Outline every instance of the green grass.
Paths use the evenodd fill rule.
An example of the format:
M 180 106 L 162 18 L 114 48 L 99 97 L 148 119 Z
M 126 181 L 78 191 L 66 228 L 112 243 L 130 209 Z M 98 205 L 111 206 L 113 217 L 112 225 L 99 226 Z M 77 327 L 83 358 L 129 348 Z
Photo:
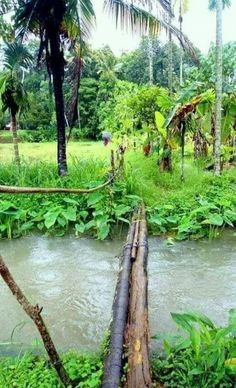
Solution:
M 49 162 L 56 163 L 56 157 L 57 147 L 56 142 L 51 142 L 49 143 L 19 143 L 19 149 L 21 158 L 26 162 L 43 161 Z M 94 158 L 109 159 L 110 155 L 111 145 L 105 147 L 102 142 L 69 142 L 67 150 L 68 159 L 69 163 L 75 158 L 88 158 L 92 157 Z M 13 144 L 0 144 L 0 163 L 11 163 L 13 160 Z
M 233 227 L 236 223 L 236 168 L 225 170 L 220 178 L 216 178 L 212 172 L 204 170 L 204 163 L 192 161 L 191 154 L 185 158 L 185 180 L 181 183 L 180 176 L 180 168 L 179 153 L 175 152 L 173 158 L 173 171 L 169 173 L 160 172 L 157 162 L 157 154 L 153 154 L 146 158 L 139 149 L 136 153 L 130 150 L 125 153 L 125 172 L 123 177 L 119 178 L 114 186 L 93 195 L 69 195 L 65 196 L 59 195 L 1 195 L 0 216 L 0 233 L 2 237 L 16 237 L 36 227 L 43 232 L 54 232 L 58 235 L 62 235 L 71 228 L 76 228 L 76 234 L 94 230 L 97 238 L 104 238 L 113 230 L 112 226 L 121 222 L 129 222 L 133 209 L 142 198 L 147 206 L 148 221 L 150 233 L 157 234 L 168 234 L 179 239 L 191 238 L 216 237 L 226 225 Z M 79 188 L 94 187 L 107 179 L 110 166 L 110 154 L 111 148 L 115 149 L 115 143 L 106 147 L 100 142 L 85 142 L 81 143 L 70 143 L 68 160 L 69 172 L 68 176 L 61 178 L 57 176 L 57 167 L 55 161 L 55 143 L 25 143 L 21 145 L 25 150 L 20 170 L 3 155 L 7 156 L 8 144 L 1 145 L 5 152 L 0 154 L 3 160 L 0 164 L 0 184 L 5 185 L 51 187 L 70 187 Z M 14 228 L 18 228 L 14 235 Z
M 195 163 L 189 156 L 185 161 L 185 178 L 184 182 L 181 182 L 180 175 L 180 164 L 178 154 L 174 154 L 174 167 L 171 173 L 160 172 L 159 166 L 157 164 L 157 155 L 153 153 L 150 157 L 146 157 L 140 153 L 130 152 L 126 157 L 126 179 L 131 191 L 136 193 L 142 197 L 147 205 L 151 206 L 155 204 L 164 204 L 169 201 L 173 201 L 177 199 L 181 199 L 189 201 L 195 197 L 193 196 L 204 194 L 213 183 L 217 181 L 212 172 L 206 171 L 200 163 Z M 229 170 L 223 171 L 222 180 L 226 179 L 236 179 L 236 169 L 234 168 Z

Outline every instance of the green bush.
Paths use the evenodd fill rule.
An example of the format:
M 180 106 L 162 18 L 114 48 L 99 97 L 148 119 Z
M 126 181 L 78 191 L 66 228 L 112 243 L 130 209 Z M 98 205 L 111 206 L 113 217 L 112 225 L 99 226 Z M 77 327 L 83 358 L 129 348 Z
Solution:
M 217 328 L 209 318 L 200 313 L 185 313 L 181 314 L 171 313 L 172 317 L 177 326 L 184 332 L 183 335 L 178 334 L 174 335 L 164 335 L 164 346 L 167 354 L 167 358 L 154 357 L 152 365 L 154 379 L 161 383 L 166 387 L 179 388 L 212 388 L 216 387 L 225 388 L 235 387 L 236 373 L 236 309 L 231 309 L 229 315 L 229 321 L 227 327 L 221 328 Z M 160 340 L 160 335 L 155 337 Z M 169 337 L 173 337 L 171 341 Z

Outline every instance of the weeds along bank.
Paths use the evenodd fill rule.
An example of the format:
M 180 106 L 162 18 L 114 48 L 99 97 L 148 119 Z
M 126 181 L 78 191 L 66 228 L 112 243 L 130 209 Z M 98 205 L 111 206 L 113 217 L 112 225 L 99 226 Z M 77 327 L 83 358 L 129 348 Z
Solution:
M 143 198 L 147 208 L 149 232 L 154 235 L 164 234 L 171 238 L 182 240 L 187 238 L 196 239 L 204 237 L 216 237 L 224 227 L 233 227 L 236 223 L 236 174 L 235 169 L 225 171 L 220 178 L 214 177 L 212 173 L 204 171 L 192 162 L 186 162 L 185 182 L 181 183 L 177 162 L 172 173 L 160 173 L 157 168 L 155 154 L 148 158 L 136 153 L 129 153 L 126 158 L 125 170 L 123 175 L 118 178 L 115 183 L 100 191 L 89 194 L 76 195 L 72 194 L 30 194 L 0 194 L 0 238 L 14 238 L 32 232 L 38 232 L 50 235 L 62 236 L 68 233 L 73 233 L 77 236 L 87 234 L 102 240 L 112 235 L 113 231 L 129 223 L 130 218 L 134 209 Z M 0 164 L 0 185 L 43 187 L 91 188 L 103 183 L 108 178 L 109 164 L 99 157 L 98 159 L 74 159 L 70 167 L 70 174 L 62 179 L 57 176 L 56 166 L 47 162 L 35 162 L 22 164 L 19 171 L 13 164 Z
M 164 338 L 164 346 L 165 350 L 163 356 L 153 354 L 151 363 L 153 386 L 158 386 L 177 388 L 181 387 L 185 388 L 228 387 L 235 387 L 236 369 L 236 345 L 235 341 L 236 319 L 236 310 L 232 309 L 229 313 L 229 318 L 227 326 L 223 328 L 219 328 L 205 315 L 197 313 L 172 314 L 172 318 L 178 327 L 182 329 L 182 334 L 169 335 L 165 334 Z M 62 388 L 54 371 L 44 357 L 27 354 L 13 358 L 0 358 L 0 388 L 7 388 L 28 386 L 34 388 L 41 386 L 57 388 Z M 68 373 L 74 387 L 95 388 L 101 387 L 101 383 L 103 371 L 103 354 L 81 355 L 74 352 L 70 352 L 62 357 L 64 366 Z M 124 376 L 127 368 L 125 363 L 124 368 Z

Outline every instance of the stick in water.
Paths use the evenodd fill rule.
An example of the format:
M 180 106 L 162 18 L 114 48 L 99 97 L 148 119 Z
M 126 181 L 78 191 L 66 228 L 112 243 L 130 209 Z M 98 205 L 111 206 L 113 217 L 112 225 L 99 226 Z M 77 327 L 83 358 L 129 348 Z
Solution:
M 52 365 L 55 369 L 63 385 L 66 387 L 70 385 L 70 380 L 68 375 L 60 359 L 46 326 L 41 315 L 42 309 L 37 305 L 34 306 L 28 301 L 15 281 L 13 277 L 3 259 L 0 254 L 0 274 L 7 285 L 10 289 L 12 293 L 16 298 L 19 303 L 23 308 L 26 313 L 34 322 L 40 334 Z

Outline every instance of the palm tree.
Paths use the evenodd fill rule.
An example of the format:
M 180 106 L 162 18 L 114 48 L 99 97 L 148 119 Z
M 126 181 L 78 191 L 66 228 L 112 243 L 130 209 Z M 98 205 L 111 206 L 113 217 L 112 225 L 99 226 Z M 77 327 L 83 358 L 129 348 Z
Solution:
M 14 157 L 15 161 L 18 166 L 20 165 L 20 159 L 18 143 L 17 130 L 17 113 L 26 105 L 27 101 L 26 97 L 26 93 L 23 86 L 23 74 L 25 69 L 31 65 L 32 58 L 26 47 L 24 47 L 21 43 L 15 42 L 10 44 L 6 44 L 4 48 L 4 59 L 5 71 L 4 71 L 0 81 L 0 91 L 2 106 L 3 111 L 9 110 L 11 115 L 11 127 L 13 138 L 14 153 Z
M 215 172 L 215 175 L 220 175 L 221 169 L 221 129 L 222 107 L 222 10 L 227 6 L 231 6 L 231 0 L 209 0 L 209 9 L 211 10 L 216 9 L 216 87 L 215 85 L 216 93 L 215 120 L 215 129 L 214 150 L 214 154 L 215 164 L 214 168 Z
M 189 4 L 189 0 L 179 0 L 179 29 L 182 35 L 183 27 L 183 15 L 187 12 Z M 180 79 L 180 86 L 183 86 L 183 50 L 181 44 L 180 46 L 180 75 L 179 73 Z
M 168 30 L 168 84 L 169 92 L 172 96 L 173 88 L 173 59 L 172 40 L 172 33 L 170 27 Z M 170 2 L 171 12 L 169 12 L 168 17 L 168 22 L 171 26 L 172 18 L 172 0 L 170 0 Z
M 67 174 L 66 144 L 65 127 L 65 115 L 63 89 L 64 70 L 65 64 L 63 49 L 63 41 L 71 36 L 74 40 L 77 35 L 86 35 L 89 30 L 94 14 L 92 3 L 88 0 L 54 0 L 21 0 L 19 9 L 16 16 L 16 25 L 18 29 L 23 36 L 29 32 L 39 35 L 40 39 L 39 57 L 39 61 L 45 52 L 45 55 L 49 76 L 52 77 L 55 102 L 55 106 L 57 123 L 57 154 L 58 172 L 61 177 Z

